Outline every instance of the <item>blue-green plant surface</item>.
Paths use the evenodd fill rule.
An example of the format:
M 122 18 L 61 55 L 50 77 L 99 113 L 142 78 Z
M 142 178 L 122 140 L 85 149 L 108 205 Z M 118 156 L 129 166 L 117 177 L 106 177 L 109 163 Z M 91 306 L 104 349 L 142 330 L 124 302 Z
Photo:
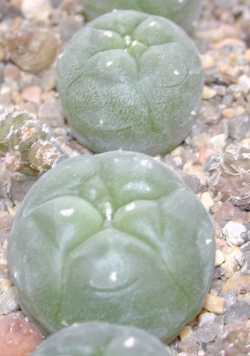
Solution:
M 203 84 L 203 74 L 199 54 L 194 44 L 184 31 L 175 24 L 165 18 L 134 11 L 124 11 L 120 10 L 102 16 L 89 23 L 78 32 L 66 46 L 58 63 L 58 87 L 65 113 L 73 133 L 86 147 L 95 152 L 109 151 L 121 148 L 125 150 L 137 151 L 153 155 L 167 152 L 183 141 L 190 131 L 199 107 Z
M 193 319 L 200 310 L 210 285 L 214 263 L 214 251 L 213 226 L 206 211 L 193 193 L 184 184 L 171 169 L 146 155 L 130 152 L 121 152 L 117 151 L 94 156 L 86 155 L 63 161 L 39 179 L 29 192 L 17 214 L 10 239 L 8 256 L 10 273 L 19 293 L 20 302 L 25 312 L 50 333 L 73 323 L 96 320 L 138 327 L 169 341 L 178 334 L 183 325 Z
M 192 28 L 200 13 L 201 7 L 201 0 L 82 0 L 84 5 L 85 12 L 88 19 L 92 19 L 103 14 L 115 9 L 135 10 L 140 11 L 151 14 L 161 16 L 168 18 L 177 23 L 181 26 L 188 30 L 192 29 Z
M 94 322 L 93 323 L 75 324 L 58 332 L 45 340 L 33 354 L 33 356 L 116 356 L 174 356 L 170 349 L 153 336 L 141 330 L 130 327 L 126 327 Z

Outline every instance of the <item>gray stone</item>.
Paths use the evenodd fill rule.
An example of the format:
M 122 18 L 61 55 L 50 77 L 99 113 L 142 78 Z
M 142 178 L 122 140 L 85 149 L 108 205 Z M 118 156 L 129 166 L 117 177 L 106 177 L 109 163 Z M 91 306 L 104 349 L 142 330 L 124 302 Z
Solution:
M 223 231 L 223 233 L 228 243 L 237 246 L 241 246 L 247 239 L 247 230 L 245 226 L 237 222 L 231 221 L 230 221 L 224 226 Z
M 198 339 L 201 343 L 208 343 L 213 341 L 216 339 L 217 335 L 221 333 L 223 329 L 223 327 L 222 323 L 212 321 L 208 323 L 199 328 L 198 329 L 196 334 Z
M 17 310 L 18 309 L 17 294 L 15 287 L 11 287 L 1 292 L 0 290 L 0 315 L 5 315 Z
M 229 136 L 229 137 L 235 140 L 239 140 L 244 138 L 250 136 L 250 116 L 240 116 L 229 120 L 228 124 Z
M 40 106 L 39 113 L 38 115 L 41 120 L 42 121 L 51 127 L 59 127 L 63 125 L 63 117 L 61 105 L 59 101 L 55 99 L 51 98 L 51 99 Z
M 247 320 L 250 318 L 250 306 L 248 303 L 244 302 L 237 302 L 226 311 L 224 319 L 226 324 Z
M 83 18 L 80 16 L 71 16 L 66 18 L 61 21 L 59 27 L 62 41 L 65 42 L 69 41 L 74 34 L 83 26 Z

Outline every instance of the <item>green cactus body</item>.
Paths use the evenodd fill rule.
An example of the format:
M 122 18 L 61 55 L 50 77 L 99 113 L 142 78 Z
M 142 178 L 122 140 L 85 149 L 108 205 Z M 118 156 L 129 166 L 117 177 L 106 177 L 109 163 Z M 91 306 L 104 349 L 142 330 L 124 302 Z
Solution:
M 85 12 L 88 19 L 92 19 L 103 14 L 111 11 L 115 9 L 133 10 L 140 11 L 151 14 L 168 18 L 177 23 L 181 26 L 188 30 L 192 29 L 194 23 L 197 19 L 200 13 L 201 5 L 201 0 L 82 0 L 84 5 Z
M 33 353 L 33 356 L 103 356 L 173 356 L 171 350 L 150 334 L 136 328 L 119 326 L 103 323 L 96 323 L 77 324 L 73 325 L 58 332 L 43 342 L 38 349 L 38 350 Z
M 30 191 L 16 216 L 10 240 L 8 257 L 10 273 L 19 293 L 20 302 L 24 310 L 46 330 L 51 333 L 71 323 L 98 320 L 143 328 L 156 335 L 170 340 L 176 336 L 185 323 L 193 319 L 200 310 L 210 285 L 214 263 L 214 248 L 213 229 L 209 216 L 195 196 L 169 168 L 146 155 L 130 152 L 117 151 L 94 156 L 86 155 L 63 161 L 40 178 Z
M 86 146 L 94 152 L 110 151 L 121 148 L 125 150 L 137 151 L 154 155 L 167 152 L 183 141 L 191 129 L 200 101 L 203 83 L 203 77 L 201 65 L 197 49 L 182 29 L 167 19 L 138 12 L 121 10 L 104 15 L 93 21 L 77 33 L 66 47 L 59 61 L 58 68 L 58 88 L 69 123 L 76 137 Z

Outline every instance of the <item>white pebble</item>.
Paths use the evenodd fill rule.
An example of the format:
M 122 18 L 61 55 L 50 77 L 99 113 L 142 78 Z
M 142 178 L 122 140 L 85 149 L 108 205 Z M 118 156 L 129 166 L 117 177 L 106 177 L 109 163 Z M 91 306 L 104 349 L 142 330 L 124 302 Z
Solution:
M 227 241 L 230 245 L 241 246 L 245 241 L 245 237 L 247 230 L 245 226 L 237 222 L 231 221 L 225 225 L 223 229 L 223 233 Z
M 21 9 L 24 16 L 28 19 L 36 20 L 41 21 L 47 21 L 52 12 L 52 8 L 49 0 L 23 0 L 22 3 Z

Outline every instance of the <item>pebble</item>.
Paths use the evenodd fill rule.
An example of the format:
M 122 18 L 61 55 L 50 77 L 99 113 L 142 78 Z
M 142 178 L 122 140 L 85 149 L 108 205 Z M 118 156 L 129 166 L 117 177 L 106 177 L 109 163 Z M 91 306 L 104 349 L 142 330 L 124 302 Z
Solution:
M 36 74 L 44 70 L 49 68 L 54 61 L 56 57 L 58 48 L 58 41 L 54 34 L 50 31 L 42 26 L 34 25 L 28 25 L 24 23 L 20 26 L 16 28 L 10 33 L 7 36 L 7 45 L 10 57 L 13 62 L 24 71 Z
M 250 49 L 247 49 L 244 56 L 246 61 L 250 63 Z
M 60 6 L 62 4 L 63 0 L 50 0 L 52 7 L 56 8 Z
M 225 258 L 222 252 L 220 251 L 222 250 L 217 249 L 216 252 L 215 265 L 216 267 L 220 266 L 225 262 Z
M 245 108 L 241 106 L 237 106 L 239 107 L 229 108 L 227 108 L 223 110 L 223 116 L 228 119 L 232 119 L 231 118 L 239 116 L 245 114 Z
M 224 132 L 223 134 L 221 134 L 211 137 L 210 142 L 213 145 L 214 149 L 218 152 L 222 152 L 223 149 L 226 145 L 227 136 Z
M 5 58 L 5 50 L 1 44 L 0 42 L 0 62 L 2 62 Z
M 198 339 L 200 343 L 209 343 L 215 340 L 218 334 L 220 334 L 222 331 L 222 326 L 218 323 L 214 323 L 216 322 L 212 321 L 209 323 L 205 324 L 198 329 L 196 334 Z
M 215 321 L 216 317 L 217 316 L 213 313 L 207 312 L 203 312 L 199 315 L 198 319 L 199 321 L 199 325 L 200 327 L 212 322 Z
M 40 87 L 36 86 L 28 86 L 30 87 L 26 87 L 22 92 L 22 98 L 27 101 L 33 103 L 39 104 L 41 100 L 41 96 L 42 92 Z
M 215 61 L 213 57 L 211 57 L 213 56 L 208 54 L 205 54 L 201 55 L 201 58 L 203 69 L 206 70 L 213 68 L 215 65 Z
M 227 280 L 223 287 L 223 293 L 227 293 L 234 292 L 237 294 L 243 294 L 250 293 L 250 274 L 244 274 L 238 273 L 234 275 L 229 279 Z
M 69 41 L 76 31 L 77 32 L 83 25 L 83 17 L 81 16 L 69 16 L 71 17 L 63 18 L 61 21 L 59 26 L 61 38 L 63 42 L 65 42 Z
M 244 244 L 241 248 L 241 250 L 244 256 L 244 260 L 245 262 L 243 268 L 242 266 L 242 270 L 247 272 L 250 273 L 250 242 L 248 242 Z M 249 231 L 248 233 L 248 239 L 249 237 Z
M 59 101 L 55 99 L 51 98 L 44 103 L 40 105 L 38 115 L 41 121 L 47 124 L 48 126 L 56 128 L 61 127 L 63 126 L 64 122 L 63 114 L 61 105 Z
M 1 356 L 27 356 L 31 354 L 41 342 L 43 338 L 41 334 L 38 329 L 25 318 L 24 318 L 18 313 L 14 313 L 7 316 L 0 317 L 0 334 Z
M 203 308 L 212 313 L 218 314 L 222 314 L 224 313 L 225 299 L 223 298 L 210 293 L 206 298 L 205 301 Z
M 249 304 L 245 302 L 241 301 L 242 302 L 238 302 L 231 306 L 225 313 L 224 320 L 226 324 L 228 324 L 233 323 L 250 319 L 250 304 Z
M 240 270 L 244 262 L 244 257 L 242 252 L 239 247 L 230 247 L 232 246 L 228 247 L 228 251 L 224 251 L 225 261 L 222 266 L 223 269 L 225 274 L 225 277 L 228 278 L 232 277 L 234 274 L 236 272 Z
M 12 218 L 11 217 L 7 211 L 1 211 L 0 209 L 0 232 L 1 236 L 6 234 L 10 231 L 12 220 Z
M 235 246 L 240 246 L 245 242 L 246 238 L 247 229 L 246 228 L 243 224 L 237 223 L 239 222 L 230 221 L 224 226 L 223 230 L 222 230 L 227 242 Z
M 221 349 L 224 351 L 224 356 L 249 356 L 250 354 L 250 326 L 249 322 L 239 322 L 226 326 L 225 331 L 223 335 L 223 344 Z
M 7 64 L 4 69 L 4 79 L 7 81 L 16 81 L 20 80 L 20 71 L 17 66 L 16 66 L 12 64 Z
M 240 222 L 244 222 L 245 221 L 247 217 L 247 213 L 242 211 L 235 206 L 228 200 L 224 201 L 226 202 L 218 202 L 213 208 L 214 218 L 221 228 L 223 228 L 227 222 L 232 220 L 235 219 Z
M 192 336 L 193 332 L 192 327 L 188 325 L 184 327 L 181 331 L 179 336 L 180 336 L 181 341 L 184 341 Z
M 246 115 L 241 115 L 243 116 L 239 116 L 228 121 L 228 123 L 229 137 L 233 139 L 234 140 L 240 140 L 247 137 L 248 135 L 250 138 L 250 116 Z
M 188 162 L 184 165 L 183 169 L 184 173 L 188 175 L 195 176 L 199 179 L 200 183 L 200 184 L 205 186 L 207 182 L 207 178 L 203 169 L 200 165 L 195 165 L 191 163 L 193 162 Z
M 217 28 L 207 29 L 203 31 L 198 31 L 197 33 L 197 37 L 202 39 L 208 41 L 218 42 L 224 39 L 229 37 L 233 38 L 237 38 L 239 33 L 237 28 L 235 26 L 231 26 L 226 24 L 220 24 L 222 25 L 218 25 Z
M 208 101 L 203 101 L 203 104 L 201 110 L 202 119 L 203 119 L 205 123 L 211 123 L 213 124 L 217 122 L 221 118 L 221 114 L 220 110 L 218 110 L 217 106 L 216 106 L 212 103 Z
M 188 175 L 184 174 L 183 177 L 183 179 L 185 183 L 193 192 L 197 194 L 198 193 L 201 191 L 202 187 L 201 183 L 198 177 L 194 175 Z
M 52 7 L 49 0 L 23 0 L 21 9 L 23 13 L 24 16 L 28 19 L 47 22 L 50 16 L 52 11 Z
M 0 62 L 0 85 L 3 83 L 4 79 L 4 68 L 5 70 L 4 64 Z
M 245 75 L 240 76 L 238 80 L 238 82 L 240 86 L 241 92 L 245 93 L 246 95 L 250 90 L 250 79 L 249 75 L 243 74 Z
M 207 86 L 204 86 L 203 91 L 202 97 L 203 99 L 208 100 L 216 96 L 216 91 L 213 89 Z
M 206 192 L 202 193 L 201 197 L 201 201 L 204 206 L 208 211 L 213 207 L 214 203 L 213 199 L 210 192 Z
M 19 307 L 16 289 L 13 287 L 9 287 L 4 290 L 0 287 L 0 315 L 5 315 L 10 313 L 16 311 Z

